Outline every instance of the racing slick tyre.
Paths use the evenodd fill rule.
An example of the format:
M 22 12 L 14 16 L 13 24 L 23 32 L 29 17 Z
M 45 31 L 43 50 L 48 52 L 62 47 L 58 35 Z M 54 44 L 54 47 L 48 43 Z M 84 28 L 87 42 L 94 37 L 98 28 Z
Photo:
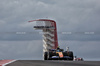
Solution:
M 65 56 L 69 56 L 71 58 L 65 60 L 73 60 L 73 52 L 71 51 L 66 51 L 62 54 Z
M 65 56 L 68 56 L 68 53 L 67 52 L 63 52 L 64 57 Z M 68 60 L 68 58 L 63 59 L 66 60 Z
M 53 56 L 57 56 L 57 53 L 53 52 L 48 52 L 48 60 L 55 60 L 55 59 L 51 57 Z M 58 56 L 59 56 L 59 55 L 58 54 Z
M 70 58 L 71 57 L 69 60 L 73 60 L 73 52 L 71 50 L 68 54 Z
M 44 52 L 44 60 L 48 60 L 48 53 L 46 52 Z
M 66 52 L 63 52 L 64 57 L 65 56 L 68 56 L 67 50 Z
M 53 60 L 51 59 L 52 55 L 52 52 L 48 52 L 48 56 L 47 59 L 49 60 Z

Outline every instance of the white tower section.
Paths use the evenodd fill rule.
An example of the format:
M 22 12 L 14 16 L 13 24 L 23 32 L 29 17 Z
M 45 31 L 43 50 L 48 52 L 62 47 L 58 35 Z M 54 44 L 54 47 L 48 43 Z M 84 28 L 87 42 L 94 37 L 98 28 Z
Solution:
M 43 52 L 47 52 L 49 49 L 56 49 L 58 45 L 57 32 L 56 26 L 56 22 L 52 20 L 46 19 L 40 19 L 36 20 L 28 21 L 31 22 L 36 21 L 36 26 L 33 27 L 37 30 L 38 30 L 38 29 L 43 31 Z

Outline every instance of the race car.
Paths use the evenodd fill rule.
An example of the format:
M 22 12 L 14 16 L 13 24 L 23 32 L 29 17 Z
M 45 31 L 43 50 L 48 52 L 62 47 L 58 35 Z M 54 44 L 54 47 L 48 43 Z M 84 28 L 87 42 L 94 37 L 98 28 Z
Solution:
M 83 58 L 77 58 L 77 56 L 75 56 L 73 60 L 76 61 L 84 61 Z
M 49 51 L 44 53 L 44 60 L 73 60 L 73 52 L 71 51 L 65 51 L 64 53 L 63 49 L 57 49 L 59 50 L 54 49 L 50 49 Z
M 83 58 L 75 58 L 74 61 L 83 61 Z

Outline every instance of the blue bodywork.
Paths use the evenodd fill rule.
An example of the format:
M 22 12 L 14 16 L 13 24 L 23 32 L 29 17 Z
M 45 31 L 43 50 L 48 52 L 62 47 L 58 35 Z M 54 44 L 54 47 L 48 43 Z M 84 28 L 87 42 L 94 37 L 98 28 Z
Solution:
M 63 58 L 68 59 L 69 58 L 70 59 L 72 57 L 66 56 L 62 57 Z M 58 56 L 53 56 L 50 58 L 61 58 Z

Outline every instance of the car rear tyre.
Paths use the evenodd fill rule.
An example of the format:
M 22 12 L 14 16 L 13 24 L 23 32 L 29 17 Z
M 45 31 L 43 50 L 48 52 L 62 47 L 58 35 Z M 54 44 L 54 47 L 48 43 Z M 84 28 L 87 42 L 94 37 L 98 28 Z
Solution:
M 73 60 L 73 52 L 69 52 L 69 57 L 72 57 L 68 60 Z
M 44 60 L 48 60 L 48 53 L 46 52 L 44 52 Z

